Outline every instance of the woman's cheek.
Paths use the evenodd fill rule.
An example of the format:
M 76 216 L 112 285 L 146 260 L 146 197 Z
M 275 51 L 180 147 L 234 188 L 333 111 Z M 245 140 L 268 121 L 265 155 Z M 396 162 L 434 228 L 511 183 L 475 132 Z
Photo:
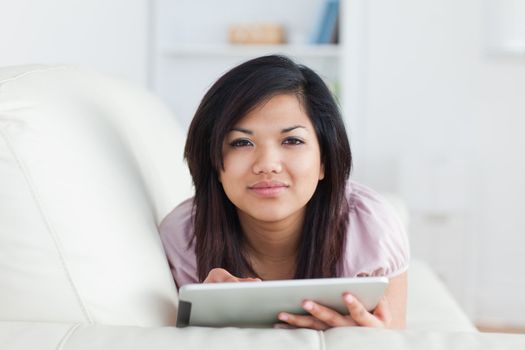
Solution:
M 295 155 L 295 157 L 290 157 L 288 163 L 288 167 L 292 173 L 302 175 L 307 174 L 311 174 L 316 177 L 318 174 L 321 166 L 320 162 L 320 158 L 317 154 L 305 153 L 303 154 Z
M 250 160 L 247 155 L 237 154 L 229 154 L 224 156 L 224 168 L 220 175 L 221 177 L 221 182 L 225 183 L 236 183 L 240 180 L 249 172 L 250 164 Z

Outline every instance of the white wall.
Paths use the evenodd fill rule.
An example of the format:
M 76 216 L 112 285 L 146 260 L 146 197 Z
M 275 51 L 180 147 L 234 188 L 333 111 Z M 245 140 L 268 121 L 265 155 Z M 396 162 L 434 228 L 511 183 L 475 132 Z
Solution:
M 99 0 L 1 0 L 0 5 L 0 66 L 33 63 L 69 63 L 89 66 L 101 71 L 114 74 L 143 84 L 147 84 L 148 60 L 148 0 L 113 0 L 109 1 Z
M 407 198 L 412 214 L 411 240 L 414 255 L 425 258 L 432 263 L 476 321 L 525 325 L 525 299 L 523 295 L 525 280 L 523 273 L 525 237 L 525 165 L 523 161 L 525 118 L 525 56 L 507 56 L 487 55 L 483 0 L 367 0 L 367 19 L 364 33 L 365 49 L 361 54 L 366 63 L 364 77 L 360 85 L 363 90 L 359 119 L 365 136 L 361 136 L 364 161 L 356 164 L 357 176 L 380 190 L 399 191 Z

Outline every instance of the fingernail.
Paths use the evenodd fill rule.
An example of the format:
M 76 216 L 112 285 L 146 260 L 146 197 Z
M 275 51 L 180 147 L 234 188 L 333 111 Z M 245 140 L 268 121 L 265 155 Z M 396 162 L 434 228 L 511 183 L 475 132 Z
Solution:
M 303 303 L 303 308 L 306 310 L 311 311 L 313 308 L 314 307 L 313 302 L 309 301 L 307 301 Z
M 350 294 L 346 294 L 344 297 L 345 301 L 349 304 L 353 303 L 354 299 Z
M 288 315 L 284 313 L 280 313 L 278 316 L 278 319 L 282 321 L 287 321 L 289 319 Z

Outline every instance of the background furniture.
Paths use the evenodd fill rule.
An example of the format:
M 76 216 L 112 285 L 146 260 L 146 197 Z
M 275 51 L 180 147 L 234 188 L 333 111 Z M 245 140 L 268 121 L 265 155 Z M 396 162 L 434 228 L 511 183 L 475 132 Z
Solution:
M 253 1 L 233 0 L 216 1 L 212 0 L 191 1 L 181 0 L 157 0 L 152 2 L 151 17 L 152 28 L 151 39 L 151 86 L 160 97 L 168 104 L 184 127 L 188 125 L 200 100 L 211 83 L 226 70 L 248 59 L 273 53 L 280 53 L 288 55 L 308 65 L 320 73 L 346 104 L 350 74 L 341 74 L 350 67 L 351 59 L 347 45 L 346 35 L 342 35 L 339 44 L 327 43 L 317 44 L 314 39 L 319 31 L 327 0 L 257 0 Z M 285 44 L 269 45 L 249 45 L 229 44 L 228 33 L 231 25 L 269 23 L 282 25 L 286 33 L 286 40 Z M 353 25 L 353 21 L 347 18 L 347 1 L 342 1 L 340 5 L 341 25 L 341 34 L 347 29 L 346 24 Z
M 478 333 L 438 279 L 424 264 L 414 262 L 409 273 L 408 331 L 355 328 L 343 328 L 320 332 L 309 330 L 174 328 L 177 294 L 158 236 L 157 225 L 173 206 L 191 194 L 190 179 L 181 158 L 184 136 L 174 117 L 159 100 L 139 87 L 93 72 L 66 66 L 20 66 L 0 69 L 0 349 L 158 349 L 218 347 L 223 348 L 334 349 L 353 347 L 407 349 L 415 348 L 458 349 L 493 347 L 524 348 L 525 336 Z

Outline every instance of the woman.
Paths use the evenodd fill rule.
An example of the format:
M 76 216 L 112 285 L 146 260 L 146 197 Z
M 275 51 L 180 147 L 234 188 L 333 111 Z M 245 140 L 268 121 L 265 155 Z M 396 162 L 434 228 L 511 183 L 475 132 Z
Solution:
M 163 221 L 159 229 L 175 282 L 180 287 L 186 283 L 365 276 L 388 276 L 390 280 L 385 296 L 373 312 L 367 312 L 357 299 L 348 294 L 342 296 L 350 314 L 344 315 L 309 300 L 304 301 L 303 306 L 310 316 L 281 313 L 278 319 L 292 326 L 317 329 L 353 325 L 374 327 L 403 328 L 405 324 L 406 294 L 406 270 L 408 266 L 408 243 L 401 225 L 392 210 L 372 190 L 348 180 L 352 161 L 347 135 L 338 107 L 326 85 L 315 72 L 284 57 L 272 55 L 253 59 L 230 70 L 213 85 L 204 97 L 190 126 L 185 149 L 185 155 L 195 187 L 195 196 L 176 207 Z

